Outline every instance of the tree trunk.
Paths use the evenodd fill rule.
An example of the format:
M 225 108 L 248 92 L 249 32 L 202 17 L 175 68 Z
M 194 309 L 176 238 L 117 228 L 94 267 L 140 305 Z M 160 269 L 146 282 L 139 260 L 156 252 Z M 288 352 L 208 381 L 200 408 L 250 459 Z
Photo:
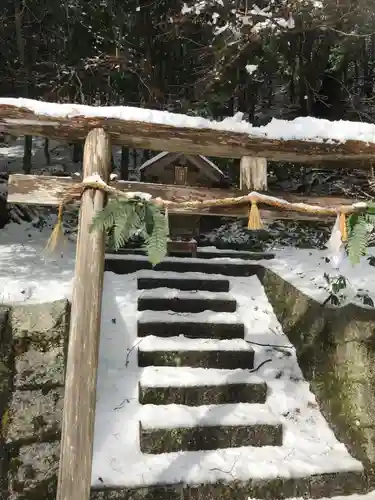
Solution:
M 26 175 L 31 173 L 32 163 L 31 158 L 32 160 L 32 136 L 28 135 L 27 134 L 24 138 L 24 144 L 23 165 L 23 171 Z
M 51 158 L 49 150 L 49 139 L 47 138 L 45 138 L 44 145 L 44 154 L 47 166 L 51 164 Z
M 121 157 L 120 176 L 121 180 L 128 180 L 129 174 L 129 149 L 123 146 L 121 149 Z
M 20 0 L 14 0 L 15 16 L 15 27 L 20 67 L 23 74 L 23 97 L 28 98 L 28 75 L 27 66 L 25 58 L 25 44 L 22 27 L 23 21 L 23 14 L 24 6 L 21 7 Z M 25 174 L 30 174 L 32 166 L 31 162 L 32 152 L 32 136 L 25 136 L 24 145 L 23 170 Z

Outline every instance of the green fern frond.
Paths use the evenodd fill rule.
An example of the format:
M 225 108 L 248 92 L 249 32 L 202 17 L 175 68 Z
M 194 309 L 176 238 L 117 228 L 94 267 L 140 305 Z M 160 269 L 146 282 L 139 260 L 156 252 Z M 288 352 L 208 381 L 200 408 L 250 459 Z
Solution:
M 357 223 L 358 222 L 359 214 L 355 213 L 352 213 L 347 219 L 347 225 L 348 237 L 349 239 L 353 229 Z
M 146 240 L 146 247 L 149 260 L 153 266 L 157 264 L 164 258 L 167 253 L 167 242 L 168 234 L 166 220 L 164 216 L 161 212 L 157 207 L 153 207 L 151 210 L 153 217 L 153 228 L 151 233 Z
M 365 215 L 360 215 L 355 219 L 355 223 L 350 226 L 350 231 L 348 237 L 347 251 L 348 251 L 349 258 L 353 265 L 359 263 L 361 257 L 367 253 L 368 240 L 369 232 L 368 227 L 368 223 Z
M 375 226 L 375 214 L 367 213 L 365 214 L 366 222 L 369 224 L 373 226 Z
M 102 230 L 106 232 L 110 244 L 116 251 L 127 244 L 130 238 L 137 233 L 143 237 L 146 243 L 146 249 L 150 262 L 154 265 L 160 262 L 167 252 L 167 238 L 168 234 L 165 216 L 161 212 L 157 206 L 142 199 L 138 198 L 133 198 L 128 200 L 111 200 L 103 210 L 94 217 L 91 225 L 90 230 Z
M 367 204 L 367 208 L 366 211 L 367 215 L 373 215 L 374 217 L 375 213 L 375 203 L 373 202 L 371 202 Z
M 114 225 L 117 218 L 121 216 L 124 211 L 124 202 L 117 200 L 110 200 L 104 208 L 94 216 L 90 228 L 90 232 L 96 229 L 101 230 L 107 231 L 111 229 Z

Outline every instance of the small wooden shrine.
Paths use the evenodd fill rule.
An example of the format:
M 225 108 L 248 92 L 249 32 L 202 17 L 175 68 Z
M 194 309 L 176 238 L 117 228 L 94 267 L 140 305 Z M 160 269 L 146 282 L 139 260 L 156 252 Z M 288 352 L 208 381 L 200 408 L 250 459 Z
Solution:
M 222 170 L 206 157 L 202 155 L 186 155 L 182 153 L 177 153 L 164 151 L 151 158 L 141 165 L 140 170 L 141 178 L 141 182 L 157 183 L 180 186 L 205 187 L 209 188 L 220 187 L 225 188 L 229 187 L 229 180 Z M 170 234 L 169 253 L 181 252 L 188 253 L 195 255 L 196 251 L 196 239 L 199 234 L 200 215 L 190 214 L 169 214 L 169 221 Z
M 213 162 L 203 155 L 185 155 L 181 153 L 165 152 L 161 152 L 144 163 L 140 166 L 141 181 L 145 182 L 156 183 L 184 185 L 203 187 L 228 187 L 228 179 L 221 169 L 216 166 Z

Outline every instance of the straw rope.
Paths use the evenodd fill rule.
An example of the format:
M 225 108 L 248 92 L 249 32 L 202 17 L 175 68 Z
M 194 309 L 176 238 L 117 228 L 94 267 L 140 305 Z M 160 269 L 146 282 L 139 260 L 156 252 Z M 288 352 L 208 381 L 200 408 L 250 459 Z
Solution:
M 238 197 L 231 197 L 219 199 L 210 199 L 201 201 L 197 200 L 187 201 L 171 201 L 160 198 L 154 198 L 149 200 L 161 207 L 171 209 L 175 208 L 186 209 L 201 209 L 222 206 L 230 206 L 256 203 L 271 206 L 282 210 L 293 211 L 301 213 L 335 216 L 339 213 L 347 215 L 365 210 L 367 207 L 367 203 L 355 203 L 351 205 L 343 205 L 335 207 L 324 207 L 317 205 L 313 205 L 289 202 L 282 199 L 254 192 Z M 110 186 L 103 181 L 89 180 L 84 181 L 69 188 L 63 196 L 60 204 L 63 206 L 73 201 L 80 199 L 83 193 L 87 189 L 99 189 L 111 196 L 124 199 L 128 199 L 134 196 L 134 192 L 125 192 Z
M 294 203 L 288 202 L 282 199 L 255 192 L 249 194 L 237 197 L 231 197 L 220 199 L 210 199 L 202 201 L 197 200 L 180 202 L 165 200 L 161 198 L 155 198 L 148 200 L 165 210 L 167 222 L 168 220 L 168 211 L 173 208 L 184 209 L 202 209 L 221 206 L 221 207 L 247 204 L 249 206 L 248 229 L 257 230 L 263 228 L 259 210 L 258 204 L 264 204 L 278 209 L 310 214 L 316 214 L 330 216 L 339 216 L 341 237 L 343 242 L 347 240 L 347 230 L 346 217 L 353 213 L 365 211 L 367 207 L 367 203 L 360 203 L 335 207 L 325 207 L 300 203 Z M 62 221 L 63 213 L 63 207 L 71 202 L 79 200 L 86 189 L 99 189 L 111 196 L 121 199 L 131 199 L 137 194 L 133 192 L 125 192 L 110 186 L 99 178 L 95 179 L 92 176 L 73 186 L 67 189 L 63 196 L 59 205 L 58 216 L 58 220 L 47 245 L 47 249 L 53 250 L 57 244 L 63 237 Z

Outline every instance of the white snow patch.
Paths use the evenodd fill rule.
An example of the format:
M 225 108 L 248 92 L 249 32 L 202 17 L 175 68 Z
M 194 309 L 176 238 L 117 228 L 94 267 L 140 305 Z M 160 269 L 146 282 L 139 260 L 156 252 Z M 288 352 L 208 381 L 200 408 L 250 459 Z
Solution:
M 331 257 L 329 250 L 304 249 L 288 248 L 275 250 L 275 259 L 261 261 L 262 265 L 272 270 L 307 295 L 320 302 L 324 302 L 327 298 L 329 294 L 326 282 L 324 278 L 324 273 L 334 276 L 340 274 L 344 275 L 347 280 L 349 296 L 347 301 L 357 301 L 353 295 L 353 291 L 362 291 L 367 293 L 375 299 L 375 283 L 373 269 L 369 264 L 367 258 L 375 255 L 375 248 L 371 247 L 368 251 L 368 256 L 362 257 L 359 264 L 353 266 L 347 258 L 342 261 L 338 270 L 335 270 L 331 262 L 326 260 Z
M 184 387 L 207 386 L 215 386 L 224 385 L 229 383 L 262 384 L 263 380 L 256 375 L 251 373 L 247 370 L 239 369 L 233 370 L 197 368 L 183 367 L 157 367 L 151 366 L 143 369 L 140 379 L 141 386 L 146 387 Z
M 240 339 L 225 339 L 221 340 L 215 339 L 191 339 L 181 335 L 177 337 L 163 338 L 149 335 L 143 338 L 139 345 L 139 350 L 144 352 L 159 351 L 222 351 L 250 351 L 252 346 L 244 340 Z
M 144 255 L 126 254 L 122 254 L 108 253 L 104 256 L 109 260 L 136 260 L 141 261 L 148 262 L 148 257 Z M 199 258 L 189 258 L 189 262 L 204 263 L 208 265 L 210 262 L 217 263 L 228 263 L 228 257 L 221 257 L 218 251 L 218 257 L 208 259 Z M 186 262 L 186 257 L 167 257 L 162 261 L 167 262 L 177 262 L 181 263 Z M 230 259 L 230 264 L 236 265 L 242 265 L 245 263 L 249 264 L 249 261 L 241 258 L 234 258 L 235 254 L 234 257 Z M 198 251 L 201 251 L 200 247 L 198 247 Z M 227 277 L 224 278 L 227 279 Z
M 375 125 L 370 123 L 343 121 L 332 121 L 310 117 L 299 117 L 291 121 L 276 119 L 264 126 L 256 127 L 236 116 L 228 117 L 221 121 L 213 121 L 200 117 L 196 117 L 164 111 L 122 106 L 94 107 L 84 105 L 53 103 L 20 98 L 0 98 L 0 105 L 8 105 L 27 108 L 39 116 L 66 118 L 81 116 L 92 118 L 110 118 L 129 121 L 134 121 L 154 124 L 167 125 L 179 128 L 205 129 L 247 134 L 251 137 L 258 137 L 281 140 L 301 140 L 317 142 L 345 142 L 349 140 L 355 140 L 370 143 L 375 143 Z M 21 122 L 17 119 L 3 119 L 10 122 Z M 21 120 L 26 123 L 33 120 Z M 262 22 L 257 27 L 261 27 Z
M 146 311 L 141 312 L 138 316 L 138 321 L 141 323 L 155 322 L 170 323 L 176 322 L 183 323 L 216 323 L 235 324 L 240 323 L 238 313 L 220 313 L 208 310 L 198 313 L 193 314 L 189 313 L 178 313 L 171 311 Z
M 0 303 L 7 304 L 24 302 L 29 303 L 36 303 L 51 302 L 65 297 L 70 299 L 74 274 L 75 245 L 67 241 L 61 249 L 52 255 L 47 255 L 45 249 L 52 227 L 42 231 L 38 231 L 30 224 L 10 224 L 0 230 Z
M 102 312 L 92 484 L 100 486 L 139 486 L 164 483 L 193 483 L 241 480 L 252 478 L 296 477 L 327 472 L 362 470 L 362 465 L 350 456 L 344 445 L 337 440 L 320 412 L 308 383 L 303 379 L 294 350 L 283 333 L 257 277 L 230 278 L 230 293 L 238 302 L 236 314 L 207 312 L 195 315 L 137 312 L 137 301 L 141 292 L 137 289 L 137 275 L 116 275 L 106 271 L 104 281 L 103 304 Z M 230 380 L 266 380 L 269 394 L 264 409 L 283 424 L 283 445 L 279 447 L 247 447 L 197 452 L 183 452 L 155 455 L 141 454 L 139 442 L 139 421 L 151 422 L 153 407 L 142 407 L 138 401 L 139 382 L 158 383 L 172 382 L 203 384 L 210 382 L 219 383 Z M 265 360 L 270 360 L 252 374 L 242 370 L 229 371 L 177 368 L 138 368 L 137 349 L 141 342 L 151 344 L 152 338 L 137 339 L 137 318 L 144 320 L 205 321 L 243 322 L 245 326 L 245 339 L 255 351 L 255 366 L 259 367 Z M 26 225 L 10 225 L 0 231 L 0 288 L 3 302 L 45 302 L 71 296 L 74 262 L 74 245 L 68 244 L 63 256 L 48 260 L 41 254 L 51 230 L 41 232 Z M 325 266 L 321 264 L 324 253 L 289 249 L 276 252 L 278 258 L 263 263 L 311 294 L 317 287 L 316 280 Z M 159 409 L 153 414 L 164 425 L 191 422 L 199 417 L 205 410 L 193 408 L 175 409 L 169 412 Z M 374 288 L 368 268 L 354 267 L 353 279 L 364 280 Z M 242 411 L 238 405 L 225 405 L 228 411 L 226 419 L 239 422 Z M 211 414 L 212 419 L 222 419 L 221 409 L 215 408 Z M 244 420 L 252 418 L 250 413 L 244 413 Z M 179 336 L 178 342 L 184 342 Z
M 101 177 L 98 173 L 95 173 L 91 175 L 86 177 L 83 179 L 82 184 L 90 184 L 95 183 L 104 187 L 108 186 L 107 185 L 107 184 Z
M 233 300 L 233 295 L 223 292 L 199 291 L 182 291 L 178 289 L 168 288 L 161 288 L 150 289 L 141 292 L 140 296 L 143 298 L 176 298 L 182 300 L 188 300 L 193 299 L 197 300 L 201 299 L 218 300 L 216 299 L 229 300 Z
M 162 275 L 163 278 L 174 279 L 178 278 L 179 280 L 184 279 L 198 279 L 207 281 L 208 280 L 214 280 L 221 279 L 228 282 L 228 277 L 224 277 L 221 275 L 210 274 L 191 272 L 186 272 L 180 273 L 169 271 L 165 271 Z M 161 275 L 159 271 L 147 270 L 140 270 L 137 274 L 138 277 L 147 278 L 160 278 Z M 199 250 L 201 251 L 204 249 L 199 246 Z
M 238 426 L 262 424 L 267 425 L 276 425 L 280 424 L 280 420 L 263 404 L 252 404 L 240 403 L 238 404 L 206 405 L 195 407 L 190 407 L 183 405 L 144 405 L 141 412 L 141 421 L 142 427 L 150 429 L 155 428 L 165 429 L 174 428 L 190 428 L 196 426 L 198 421 L 200 426 L 213 426 L 217 425 Z
M 258 65 L 249 64 L 245 66 L 245 68 L 248 74 L 251 75 L 255 72 L 257 71 L 258 67 Z

